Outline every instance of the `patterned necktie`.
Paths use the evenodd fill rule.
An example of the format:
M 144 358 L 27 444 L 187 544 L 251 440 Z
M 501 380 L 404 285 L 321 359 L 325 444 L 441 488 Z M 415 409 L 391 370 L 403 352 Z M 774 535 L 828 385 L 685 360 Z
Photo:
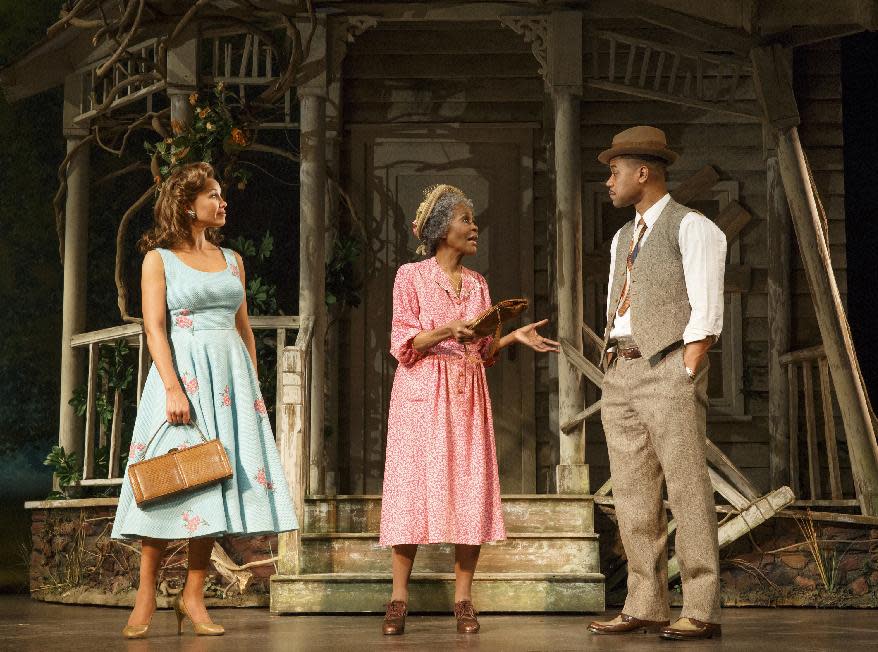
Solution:
M 632 237 L 626 263 L 627 269 L 626 276 L 620 296 L 618 312 L 618 316 L 623 316 L 630 307 L 630 296 L 628 291 L 632 268 L 640 249 L 640 244 L 647 228 L 645 221 L 641 217 L 638 222 L 638 230 L 636 237 Z

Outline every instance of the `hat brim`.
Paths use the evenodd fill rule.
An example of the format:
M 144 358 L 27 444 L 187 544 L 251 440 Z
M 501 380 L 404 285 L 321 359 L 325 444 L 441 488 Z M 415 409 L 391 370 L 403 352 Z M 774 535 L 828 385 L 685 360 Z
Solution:
M 678 158 L 678 154 L 667 148 L 650 148 L 639 146 L 633 146 L 619 145 L 603 151 L 597 157 L 602 164 L 609 165 L 610 161 L 614 158 L 621 155 L 643 155 L 655 157 L 663 159 L 667 165 L 672 165 Z

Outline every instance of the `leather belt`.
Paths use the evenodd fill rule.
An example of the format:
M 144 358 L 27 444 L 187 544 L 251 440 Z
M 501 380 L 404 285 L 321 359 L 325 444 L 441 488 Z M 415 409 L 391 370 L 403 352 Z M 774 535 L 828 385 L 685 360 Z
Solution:
M 624 349 L 618 346 L 616 351 L 619 356 L 629 360 L 637 359 L 642 357 L 640 350 L 636 347 Z

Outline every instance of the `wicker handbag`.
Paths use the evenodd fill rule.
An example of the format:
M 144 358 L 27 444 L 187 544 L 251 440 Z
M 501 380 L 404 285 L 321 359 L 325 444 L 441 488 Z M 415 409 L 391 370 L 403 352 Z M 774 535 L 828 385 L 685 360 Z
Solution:
M 201 443 L 182 449 L 173 449 L 162 455 L 130 464 L 127 471 L 137 505 L 142 506 L 183 493 L 204 487 L 232 477 L 233 473 L 226 452 L 218 439 L 208 440 L 196 423 L 191 421 L 202 439 Z M 169 423 L 165 420 L 148 441 L 144 450 L 144 455 L 155 438 Z
M 486 310 L 472 321 L 470 327 L 478 337 L 485 337 L 496 333 L 503 323 L 513 319 L 522 313 L 528 306 L 528 300 L 523 298 L 500 301 Z

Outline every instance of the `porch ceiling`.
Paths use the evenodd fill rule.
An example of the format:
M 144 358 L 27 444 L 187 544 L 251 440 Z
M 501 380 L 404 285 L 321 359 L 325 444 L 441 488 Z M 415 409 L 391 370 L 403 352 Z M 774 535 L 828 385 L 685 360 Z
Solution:
M 790 47 L 878 28 L 878 0 L 696 0 L 532 0 L 509 2 L 439 0 L 431 2 L 400 0 L 393 2 L 375 2 L 340 0 L 315 0 L 315 8 L 319 13 L 366 15 L 389 21 L 467 21 L 496 20 L 497 16 L 539 14 L 562 9 L 580 10 L 590 25 L 604 27 L 609 23 L 617 29 L 636 28 L 638 24 L 662 27 L 695 49 L 728 51 L 745 57 L 752 47 L 775 42 Z M 97 54 L 90 43 L 91 33 L 69 26 L 52 33 L 26 51 L 14 62 L 0 71 L 0 87 L 8 101 L 15 101 L 63 84 L 64 78 Z M 243 20 L 256 20 L 258 14 L 235 12 L 238 5 L 230 0 L 212 0 L 213 9 Z M 170 0 L 150 0 L 146 3 L 160 15 L 174 15 L 169 9 Z M 162 25 L 153 23 L 149 30 L 153 36 L 160 35 Z M 273 4 L 295 6 L 294 0 L 278 0 Z

